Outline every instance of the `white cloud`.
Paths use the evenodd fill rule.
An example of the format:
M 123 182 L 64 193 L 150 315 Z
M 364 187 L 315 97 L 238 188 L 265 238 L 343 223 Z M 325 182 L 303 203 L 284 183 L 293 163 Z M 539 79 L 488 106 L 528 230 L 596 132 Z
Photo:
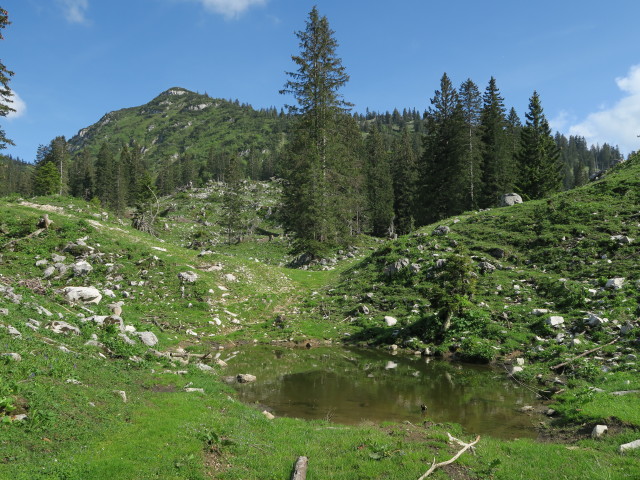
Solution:
M 14 91 L 12 91 L 9 99 L 12 103 L 7 104 L 16 111 L 13 112 L 9 112 L 6 118 L 10 120 L 13 119 L 18 118 L 25 114 L 27 108 L 26 104 L 18 94 Z
M 223 16 L 228 19 L 232 19 L 238 17 L 249 8 L 253 6 L 265 5 L 268 0 L 198 0 L 206 9 Z
M 66 19 L 69 23 L 87 24 L 88 20 L 86 16 L 86 12 L 89 6 L 89 0 L 56 0 L 63 12 Z
M 607 143 L 611 145 L 618 145 L 624 153 L 640 149 L 640 141 L 637 137 L 640 133 L 640 64 L 631 67 L 627 76 L 616 78 L 616 84 L 625 95 L 613 106 L 588 115 L 584 121 L 570 127 L 569 134 L 582 136 L 586 138 L 587 142 L 594 144 L 600 144 Z
M 549 124 L 552 131 L 563 131 L 567 125 L 571 121 L 569 113 L 565 110 L 561 110 L 555 117 L 549 120 Z

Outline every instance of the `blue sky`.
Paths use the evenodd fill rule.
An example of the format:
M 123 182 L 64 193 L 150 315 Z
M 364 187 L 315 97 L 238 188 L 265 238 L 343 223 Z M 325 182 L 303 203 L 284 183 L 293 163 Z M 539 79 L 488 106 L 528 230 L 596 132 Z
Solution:
M 559 132 L 586 136 L 588 142 L 618 144 L 625 154 L 640 147 L 640 52 L 637 33 L 640 3 L 635 0 L 539 0 L 535 1 L 501 0 L 395 0 L 130 0 L 2 0 L 11 21 L 0 44 L 0 60 L 16 74 L 10 82 L 18 112 L 0 122 L 15 145 L 4 152 L 32 162 L 39 144 L 46 144 L 57 135 L 72 136 L 111 110 L 144 104 L 169 87 L 179 86 L 220 98 L 236 99 L 257 107 L 281 106 L 292 101 L 278 94 L 287 79 L 285 72 L 294 69 L 290 56 L 299 52 L 295 31 L 303 29 L 307 15 L 314 4 L 326 15 L 340 45 L 338 52 L 351 78 L 342 93 L 358 112 L 409 108 L 426 109 L 444 71 L 457 86 L 470 77 L 483 91 L 493 75 L 508 107 L 514 106 L 523 120 L 532 91 L 538 90 L 546 116 Z

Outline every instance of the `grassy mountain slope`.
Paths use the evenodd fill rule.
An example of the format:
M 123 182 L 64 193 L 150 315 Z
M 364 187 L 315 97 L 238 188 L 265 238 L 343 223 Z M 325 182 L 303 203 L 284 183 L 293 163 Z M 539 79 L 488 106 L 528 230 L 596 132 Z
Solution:
M 95 155 L 103 142 L 107 141 L 112 145 L 127 144 L 133 139 L 142 149 L 149 165 L 156 168 L 165 160 L 187 153 L 205 159 L 211 147 L 234 153 L 243 152 L 259 154 L 273 152 L 282 140 L 279 132 L 283 131 L 286 118 L 278 116 L 275 110 L 257 111 L 250 107 L 226 100 L 212 98 L 205 94 L 200 94 L 174 86 L 144 105 L 106 113 L 98 122 L 82 130 L 69 140 L 72 154 L 87 148 Z
M 411 235 L 383 243 L 367 239 L 350 252 L 336 252 L 336 263 L 308 270 L 287 269 L 286 240 L 277 236 L 270 242 L 265 232 L 280 233 L 266 212 L 274 200 L 270 184 L 256 184 L 254 204 L 262 229 L 239 245 L 225 245 L 218 200 L 220 186 L 185 192 L 164 200 L 157 238 L 141 233 L 80 200 L 58 197 L 0 200 L 0 355 L 0 368 L 0 479 L 287 478 L 297 455 L 309 455 L 313 464 L 309 478 L 418 478 L 436 456 L 439 462 L 450 458 L 459 447 L 447 445 L 445 431 L 466 439 L 471 437 L 453 425 L 398 425 L 349 427 L 290 419 L 267 420 L 259 411 L 234 401 L 232 391 L 218 380 L 226 370 L 216 359 L 227 360 L 233 352 L 219 348 L 234 341 L 300 343 L 344 340 L 455 354 L 462 358 L 509 363 L 516 356 L 525 360 L 517 379 L 552 398 L 557 415 L 544 428 L 551 442 L 482 440 L 475 456 L 466 456 L 433 478 L 552 478 L 561 469 L 565 478 L 632 478 L 640 469 L 639 453 L 617 454 L 618 445 L 640 438 L 639 395 L 612 396 L 614 390 L 640 390 L 637 371 L 640 262 L 640 158 L 634 158 L 588 186 L 542 201 L 462 215 L 442 222 L 451 229 L 446 235 L 433 235 L 435 224 Z M 441 275 L 453 265 L 461 265 L 474 293 L 453 316 L 451 329 L 442 336 L 439 313 L 442 289 L 450 286 Z M 94 286 L 104 294 L 99 304 L 69 303 L 60 290 L 68 286 Z M 595 423 L 608 423 L 611 434 L 602 441 L 588 436 Z M 612 344 L 554 371 L 548 368 L 614 340 Z M 121 301 L 122 331 L 117 317 L 98 323 L 89 317 L 110 315 Z M 153 333 L 159 342 L 150 349 L 132 330 Z M 55 222 L 49 229 L 34 234 L 44 212 Z M 607 281 L 616 276 L 626 278 L 620 289 L 606 288 Z M 551 315 L 564 317 L 564 326 L 555 328 L 545 323 Z M 584 321 L 590 313 L 609 320 L 597 326 Z M 66 334 L 52 331 L 56 320 L 72 326 Z M 395 273 L 385 274 L 385 269 L 406 258 Z M 394 316 L 399 322 L 387 328 L 383 316 Z M 539 316 L 532 313 L 535 308 L 549 311 Z M 93 268 L 82 273 L 84 260 Z M 196 238 L 204 243 L 187 248 Z

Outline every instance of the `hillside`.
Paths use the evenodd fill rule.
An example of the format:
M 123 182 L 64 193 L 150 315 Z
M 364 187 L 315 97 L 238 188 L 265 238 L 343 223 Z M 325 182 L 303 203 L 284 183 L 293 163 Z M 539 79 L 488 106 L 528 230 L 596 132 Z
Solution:
M 268 215 L 278 188 L 268 183 L 246 183 L 258 221 L 255 232 L 238 245 L 226 245 L 220 222 L 220 185 L 186 191 L 164 199 L 155 237 L 137 231 L 92 204 L 63 196 L 0 200 L 0 463 L 0 478 L 26 479 L 249 478 L 286 478 L 297 454 L 309 455 L 319 478 L 418 478 L 436 455 L 439 461 L 450 458 L 457 449 L 447 445 L 445 432 L 469 436 L 450 424 L 344 426 L 282 418 L 268 420 L 258 409 L 235 401 L 232 390 L 221 382 L 236 343 L 271 343 L 283 346 L 348 343 L 378 346 L 411 355 L 439 355 L 500 365 L 496 374 L 522 383 L 544 395 L 552 412 L 539 431 L 547 441 L 482 439 L 475 456 L 463 456 L 455 469 L 439 472 L 433 478 L 551 478 L 561 468 L 566 478 L 584 478 L 585 472 L 596 472 L 604 478 L 632 478 L 640 469 L 638 451 L 618 454 L 618 446 L 640 438 L 638 356 L 640 278 L 640 159 L 637 155 L 588 185 L 544 200 L 460 215 L 391 242 L 363 237 L 358 245 L 305 270 L 286 267 L 288 244 Z M 595 424 L 609 424 L 609 435 L 600 441 L 589 438 Z M 444 333 L 441 326 L 447 310 L 451 310 L 451 327 Z M 46 229 L 37 226 L 45 213 L 53 223 Z
M 81 130 L 68 141 L 72 155 L 85 148 L 95 155 L 104 141 L 112 145 L 128 144 L 133 140 L 139 145 L 149 165 L 156 171 L 164 161 L 186 154 L 206 159 L 210 150 L 259 155 L 273 155 L 282 141 L 280 133 L 286 128 L 286 118 L 274 109 L 258 111 L 249 106 L 226 100 L 214 98 L 177 87 L 166 90 L 146 104 L 107 113 L 98 122 Z

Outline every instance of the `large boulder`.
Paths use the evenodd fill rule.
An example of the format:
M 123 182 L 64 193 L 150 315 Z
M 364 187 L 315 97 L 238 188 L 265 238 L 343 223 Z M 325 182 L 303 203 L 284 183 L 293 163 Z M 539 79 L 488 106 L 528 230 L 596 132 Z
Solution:
M 62 289 L 63 295 L 67 301 L 71 303 L 98 304 L 102 300 L 102 295 L 99 290 L 94 287 L 66 287 Z
M 509 194 L 504 194 L 501 199 L 500 205 L 503 206 L 512 206 L 516 204 L 520 204 L 523 203 L 522 197 L 519 194 L 515 193 L 507 193 Z

